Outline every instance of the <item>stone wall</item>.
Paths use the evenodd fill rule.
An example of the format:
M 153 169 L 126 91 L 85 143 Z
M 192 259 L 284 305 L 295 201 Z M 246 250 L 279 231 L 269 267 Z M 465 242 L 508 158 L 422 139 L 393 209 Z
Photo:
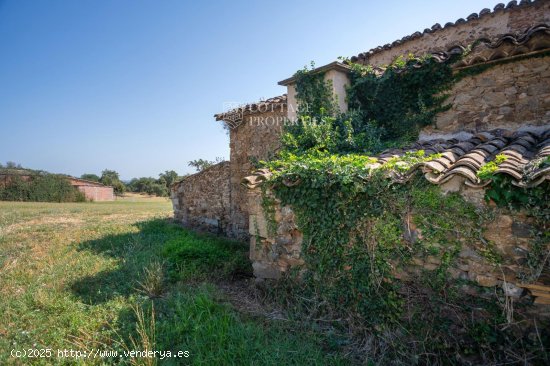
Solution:
M 550 304 L 550 270 L 547 266 L 535 284 L 523 284 L 522 272 L 526 271 L 527 256 L 529 252 L 528 242 L 531 238 L 531 220 L 522 213 L 513 213 L 508 210 L 497 210 L 494 219 L 488 223 L 483 233 L 484 241 L 493 243 L 495 251 L 503 260 L 498 264 L 492 264 L 482 252 L 487 248 L 479 248 L 471 243 L 464 243 L 457 260 L 449 269 L 448 273 L 451 278 L 475 281 L 481 287 L 501 286 L 508 296 L 515 298 L 525 295 L 533 296 L 535 304 L 546 305 Z M 250 220 L 250 257 L 253 263 L 255 277 L 277 279 L 292 268 L 303 268 L 304 262 L 301 258 L 302 234 L 296 224 L 294 213 L 290 207 L 276 204 L 275 211 L 275 227 L 269 230 L 269 225 L 261 205 L 261 193 L 259 187 L 249 191 Z M 414 257 L 412 263 L 406 268 L 394 273 L 395 277 L 404 281 L 414 281 L 422 270 L 433 271 L 440 267 L 441 261 L 437 256 Z M 484 190 L 470 188 L 463 184 L 464 177 L 457 177 L 440 187 L 445 191 L 457 191 L 467 200 L 479 206 L 484 205 Z M 418 238 L 421 233 L 416 233 L 416 228 L 408 226 L 410 232 L 402 234 Z M 476 288 L 470 286 L 464 286 L 463 290 L 475 296 Z M 403 218 L 404 222 L 412 222 L 411 218 Z
M 363 63 L 378 66 L 389 64 L 399 56 L 411 53 L 418 55 L 440 51 L 446 51 L 450 48 L 459 45 L 466 46 L 481 38 L 492 38 L 503 34 L 524 32 L 528 28 L 540 24 L 550 24 L 550 1 L 540 0 L 532 3 L 521 1 L 522 5 L 506 9 L 497 9 L 492 12 L 484 12 L 479 16 L 469 17 L 468 21 L 456 22 L 451 25 L 447 25 L 442 29 L 438 29 L 435 25 L 430 32 L 420 32 L 414 37 L 410 36 L 408 40 L 403 40 L 399 44 L 384 48 L 371 54 L 367 53 L 366 58 L 359 57 L 359 61 Z
M 255 169 L 254 162 L 269 159 L 280 147 L 280 138 L 286 115 L 286 106 L 261 113 L 256 113 L 245 116 L 241 124 L 234 128 L 230 129 L 230 164 L 231 186 L 231 235 L 238 238 L 248 238 L 249 214 L 247 195 L 247 189 L 241 185 L 242 180 Z
M 197 173 L 186 177 L 181 181 L 173 185 L 171 189 L 171 197 L 174 209 L 174 219 L 187 227 L 191 228 L 215 233 L 228 235 L 230 230 L 230 166 L 229 162 L 222 162 Z
M 435 128 L 431 127 L 426 128 L 423 132 L 427 134 L 464 131 L 477 132 L 498 128 L 515 129 L 529 125 L 538 126 L 550 123 L 550 56 L 527 59 L 491 67 L 480 74 L 469 76 L 459 81 L 449 92 L 449 97 L 447 101 L 452 107 L 448 110 L 437 115 Z

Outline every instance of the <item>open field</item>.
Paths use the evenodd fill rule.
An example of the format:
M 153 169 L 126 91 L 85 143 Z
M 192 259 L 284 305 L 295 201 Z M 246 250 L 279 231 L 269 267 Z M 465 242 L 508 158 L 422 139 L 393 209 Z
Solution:
M 192 233 L 170 222 L 171 208 L 169 200 L 134 196 L 107 203 L 34 203 L 0 202 L 0 364 L 154 364 L 153 359 L 121 356 L 122 352 L 130 350 L 188 351 L 190 357 L 157 359 L 159 364 L 243 365 L 300 364 L 337 364 L 343 361 L 328 352 L 316 334 L 286 321 L 263 315 L 252 315 L 236 306 L 224 288 L 236 282 L 244 283 L 250 272 L 246 245 L 210 236 Z M 87 358 L 61 357 L 59 350 L 87 351 Z M 40 350 L 31 357 L 11 357 L 12 350 L 23 352 L 30 349 Z M 96 350 L 118 352 L 117 357 L 100 357 Z

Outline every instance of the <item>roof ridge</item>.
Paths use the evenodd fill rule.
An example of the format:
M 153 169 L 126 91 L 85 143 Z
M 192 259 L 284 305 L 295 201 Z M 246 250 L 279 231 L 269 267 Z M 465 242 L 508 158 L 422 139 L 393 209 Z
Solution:
M 496 61 L 505 59 L 511 57 L 519 57 L 527 53 L 537 53 L 546 52 L 550 47 L 550 38 L 546 43 L 542 44 L 536 43 L 530 44 L 530 41 L 536 37 L 550 36 L 550 25 L 544 24 L 539 24 L 530 27 L 521 33 L 508 33 L 497 36 L 492 39 L 485 37 L 481 37 L 474 41 L 471 47 L 457 43 L 447 48 L 447 51 L 434 50 L 426 53 L 432 55 L 434 60 L 441 63 L 449 60 L 455 55 L 462 55 L 467 57 L 459 61 L 452 66 L 459 68 L 471 66 L 479 63 Z M 383 74 L 387 68 L 386 66 L 371 66 L 373 71 L 377 75 Z M 515 48 L 512 52 L 504 50 L 499 50 L 500 47 L 505 47 L 512 44 Z M 420 67 L 422 63 L 421 59 L 416 61 L 415 67 Z M 358 60 L 353 58 L 349 61 L 355 62 Z M 489 53 L 486 50 L 494 50 Z
M 491 15 L 501 11 L 509 11 L 512 9 L 520 7 L 531 6 L 535 4 L 541 3 L 545 0 L 522 0 L 518 3 L 516 0 L 512 0 L 506 5 L 502 3 L 495 5 L 492 12 L 489 8 L 484 8 L 478 13 L 473 13 L 466 17 L 466 19 L 462 18 L 457 19 L 455 22 L 448 22 L 443 26 L 436 22 L 431 28 L 425 28 L 423 32 L 417 31 L 400 39 L 390 43 L 370 49 L 370 50 L 359 54 L 350 58 L 351 62 L 364 61 L 366 60 L 371 56 L 403 44 L 407 42 L 421 37 L 426 34 L 430 34 L 438 31 L 442 29 L 446 29 L 454 26 L 459 25 Z
M 260 108 L 282 103 L 286 103 L 287 99 L 287 93 L 281 95 L 269 98 L 252 103 L 245 104 L 229 110 L 225 112 L 219 113 L 214 115 L 217 121 L 222 120 L 227 117 L 234 114 L 239 113 L 244 114 L 245 112 L 249 113 L 253 113 L 262 112 Z

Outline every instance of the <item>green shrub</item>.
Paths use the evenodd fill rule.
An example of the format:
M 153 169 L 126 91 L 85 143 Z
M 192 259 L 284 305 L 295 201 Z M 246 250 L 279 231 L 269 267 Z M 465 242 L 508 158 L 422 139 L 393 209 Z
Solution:
M 46 173 L 42 173 L 33 176 L 27 181 L 18 176 L 14 176 L 6 187 L 0 189 L 0 200 L 9 201 L 22 201 L 45 202 L 83 202 L 86 200 L 84 194 L 70 184 L 67 177 Z

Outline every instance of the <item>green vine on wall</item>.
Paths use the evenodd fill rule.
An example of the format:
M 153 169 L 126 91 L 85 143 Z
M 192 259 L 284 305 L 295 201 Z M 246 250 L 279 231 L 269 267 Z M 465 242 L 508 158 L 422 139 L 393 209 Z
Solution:
M 537 280 L 545 267 L 549 265 L 550 255 L 550 202 L 547 197 L 550 197 L 550 184 L 543 183 L 535 187 L 525 188 L 514 185 L 509 177 L 502 175 L 493 175 L 491 178 L 491 184 L 486 190 L 485 197 L 487 201 L 493 202 L 498 206 L 509 210 L 513 212 L 522 212 L 532 219 L 530 234 L 532 238 L 529 243 L 529 248 L 526 266 L 524 266 L 526 270 L 523 274 L 525 282 L 532 282 Z
M 450 65 L 458 59 L 455 57 L 446 62 L 440 62 L 430 55 L 420 58 L 415 57 L 411 54 L 406 57 L 399 57 L 390 65 L 386 67 L 381 76 L 371 67 L 352 63 L 352 71 L 350 75 L 351 85 L 348 90 L 349 108 L 361 111 L 363 118 L 362 125 L 373 124 L 381 129 L 381 140 L 388 141 L 409 142 L 417 139 L 420 129 L 434 123 L 435 114 L 446 110 L 451 106 L 444 104 L 448 96 L 445 91 L 451 88 L 456 78 Z M 358 131 L 362 126 L 354 126 Z
M 266 227 L 267 233 L 271 238 L 276 234 L 277 228 L 276 216 L 275 201 L 271 195 L 267 193 L 267 189 L 266 185 L 262 185 L 261 190 L 262 188 L 262 196 L 261 205 L 263 212 L 263 214 L 266 220 Z
M 461 241 L 468 239 L 471 243 L 478 239 L 482 219 L 474 207 L 466 203 L 457 195 L 443 196 L 436 187 L 420 179 L 415 179 L 409 184 L 395 184 L 387 177 L 388 169 L 399 171 L 400 167 L 411 166 L 420 160 L 426 161 L 435 157 L 419 153 L 405 156 L 394 161 L 393 168 L 373 169 L 368 166 L 374 162 L 372 158 L 358 155 L 335 156 L 327 154 L 287 157 L 286 164 L 279 161 L 270 164 L 276 174 L 270 183 L 274 188 L 273 192 L 283 205 L 290 205 L 296 213 L 299 227 L 304 234 L 303 253 L 308 269 L 306 280 L 316 291 L 329 298 L 338 309 L 354 312 L 370 322 L 386 321 L 399 316 L 400 300 L 396 293 L 396 284 L 393 280 L 393 273 L 407 264 L 414 254 L 435 255 L 445 259 L 441 261 L 440 281 L 430 281 L 433 287 L 445 287 L 446 270 L 459 250 Z M 301 183 L 289 188 L 285 183 L 291 177 Z M 408 230 L 410 234 L 408 238 L 401 233 Z M 403 222 L 405 216 L 410 222 Z
M 345 314 L 369 328 L 380 330 L 391 324 L 399 323 L 406 311 L 411 312 L 410 302 L 405 308 L 404 283 L 396 280 L 396 274 L 406 274 L 413 258 L 424 258 L 429 269 L 416 274 L 416 279 L 446 301 L 458 301 L 457 288 L 465 283 L 448 276 L 466 242 L 496 266 L 502 260 L 495 251 L 494 244 L 482 239 L 482 230 L 491 212 L 474 207 L 457 194 L 442 194 L 439 188 L 416 176 L 406 184 L 398 184 L 392 179 L 406 173 L 415 164 L 435 158 L 420 151 L 393 158 L 379 168 L 371 156 L 388 147 L 399 146 L 416 139 L 421 128 L 433 123 L 436 114 L 448 108 L 446 92 L 462 77 L 487 70 L 486 66 L 455 72 L 450 68 L 456 57 L 442 63 L 429 56 L 422 58 L 408 56 L 397 60 L 380 75 L 371 67 L 352 65 L 351 84 L 348 93 L 350 111 L 343 114 L 333 107 L 334 99 L 322 73 L 303 70 L 296 74 L 297 100 L 309 108 L 299 113 L 299 123 L 289 126 L 282 137 L 283 147 L 277 159 L 264 164 L 274 173 L 268 184 L 270 193 L 284 205 L 289 205 L 295 211 L 298 226 L 305 236 L 301 250 L 307 266 L 300 283 L 300 298 L 307 295 L 318 300 L 328 314 Z M 479 170 L 479 178 L 493 180 L 486 192 L 487 199 L 513 210 L 523 210 L 534 219 L 532 240 L 527 266 L 526 280 L 535 280 L 548 259 L 549 228 L 548 185 L 527 189 L 512 186 L 509 179 L 493 174 L 507 157 L 499 156 Z M 497 329 L 498 316 L 494 316 L 489 324 L 472 324 L 468 331 L 479 342 L 470 347 L 485 347 L 491 336 L 498 345 L 504 333 Z M 441 311 L 441 329 L 434 330 L 433 318 L 428 320 L 435 344 L 448 342 L 444 306 L 436 307 L 432 298 L 428 306 L 435 312 Z M 275 201 L 264 186 L 262 206 L 270 222 L 275 222 L 273 208 Z M 409 319 L 425 319 L 425 308 L 419 307 Z M 410 321 L 409 326 L 426 327 Z M 490 309 L 492 303 L 488 302 L 483 305 Z M 405 332 L 416 332 L 410 327 Z M 458 304 L 465 309 L 467 304 Z
M 311 61 L 310 70 L 306 67 L 294 73 L 296 93 L 296 98 L 300 101 L 299 106 L 298 115 L 312 117 L 333 116 L 338 114 L 338 105 L 332 91 L 332 84 L 330 80 L 325 80 L 325 74 L 314 72 L 315 67 L 315 63 Z

